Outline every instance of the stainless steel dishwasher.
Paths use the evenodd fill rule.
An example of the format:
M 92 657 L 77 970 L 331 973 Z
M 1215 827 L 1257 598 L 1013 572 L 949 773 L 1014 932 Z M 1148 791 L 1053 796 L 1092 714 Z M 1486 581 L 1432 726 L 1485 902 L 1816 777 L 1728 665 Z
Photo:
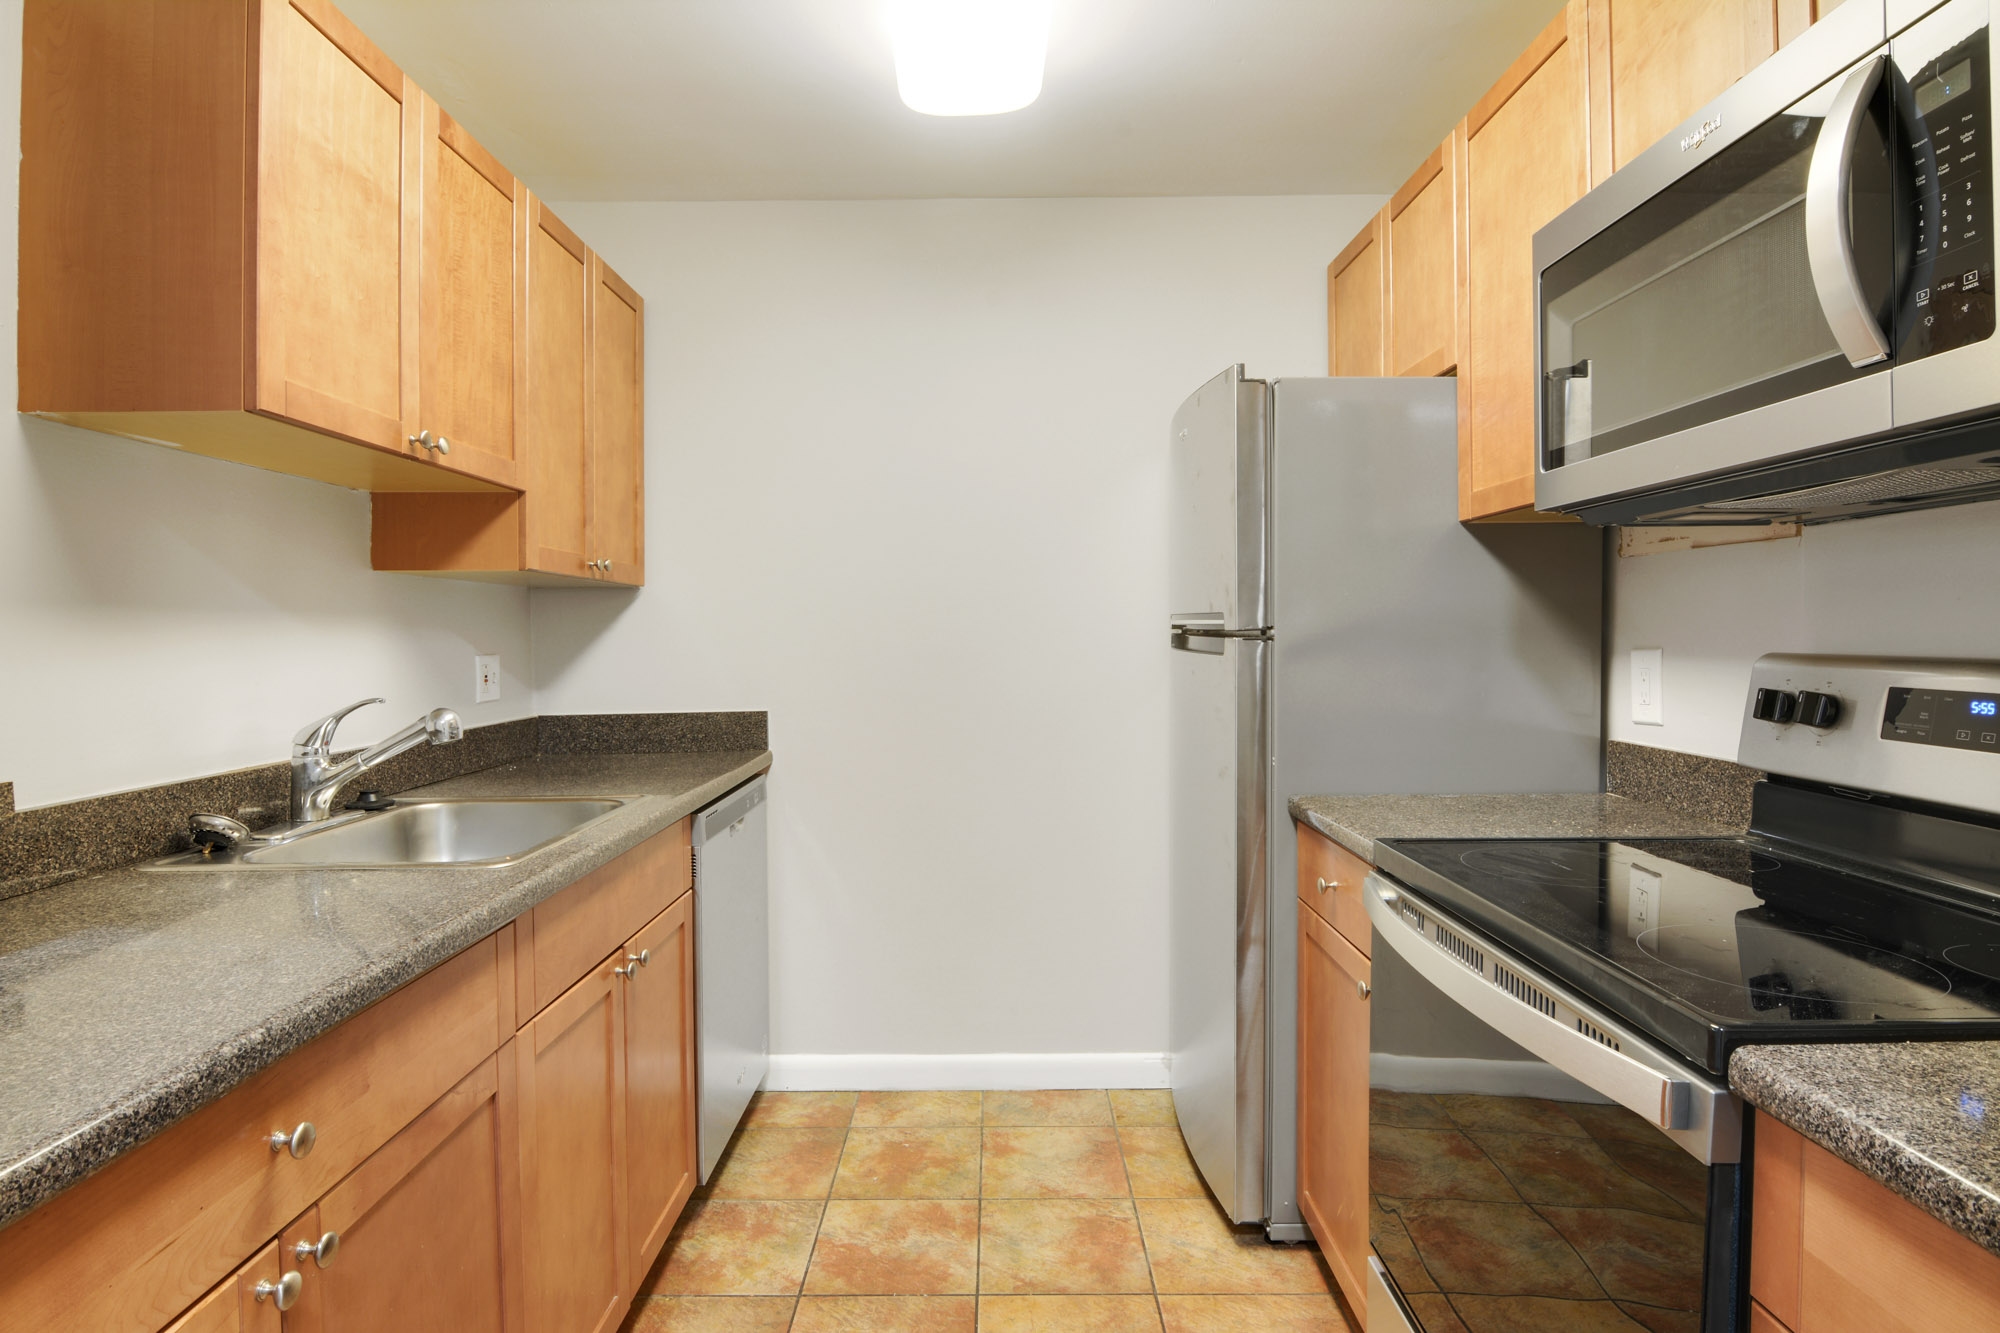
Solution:
M 767 882 L 768 870 L 766 779 L 761 775 L 695 815 L 692 837 L 695 877 L 696 1014 L 698 1029 L 699 1140 L 700 1180 L 706 1184 L 756 1090 L 762 1085 L 768 1065 L 770 997 Z

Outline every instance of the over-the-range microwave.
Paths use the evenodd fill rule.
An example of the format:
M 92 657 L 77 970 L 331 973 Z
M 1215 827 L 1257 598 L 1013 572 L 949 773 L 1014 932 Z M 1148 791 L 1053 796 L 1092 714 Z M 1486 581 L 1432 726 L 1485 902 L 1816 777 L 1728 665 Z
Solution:
M 1849 0 L 1537 232 L 1533 247 L 1538 319 L 1537 508 L 1615 524 L 1816 522 L 2000 496 L 2000 338 L 1995 337 L 1994 69 L 1988 0 Z

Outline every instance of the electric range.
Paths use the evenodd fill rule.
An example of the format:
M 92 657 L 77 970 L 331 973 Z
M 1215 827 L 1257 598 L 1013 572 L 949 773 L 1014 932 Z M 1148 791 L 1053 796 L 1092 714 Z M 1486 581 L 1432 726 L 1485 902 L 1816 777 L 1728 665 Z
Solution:
M 1729 1054 L 1743 1043 L 1999 1039 L 2000 1027 L 2000 664 L 1769 655 L 1756 664 L 1745 700 L 1738 761 L 1765 771 L 1744 836 L 1688 839 L 1385 840 L 1364 896 L 1374 935 L 1370 1008 L 1369 1328 L 1418 1332 L 1531 1315 L 1537 1301 L 1579 1301 L 1578 1317 L 1735 1333 L 1747 1311 L 1747 1119 L 1726 1081 Z

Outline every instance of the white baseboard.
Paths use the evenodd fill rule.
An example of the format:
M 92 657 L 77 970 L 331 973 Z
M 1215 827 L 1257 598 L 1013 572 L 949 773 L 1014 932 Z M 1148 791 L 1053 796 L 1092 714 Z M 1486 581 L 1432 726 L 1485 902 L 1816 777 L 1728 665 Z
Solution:
M 1452 1093 L 1541 1098 L 1560 1101 L 1608 1103 L 1612 1100 L 1544 1062 L 1410 1056 L 1376 1053 L 1369 1057 L 1369 1081 L 1371 1086 L 1390 1091 L 1414 1093 Z
M 870 1055 L 773 1054 L 764 1086 L 771 1091 L 920 1090 L 1001 1090 L 1169 1087 L 1167 1057 L 1162 1053 L 1114 1053 Z

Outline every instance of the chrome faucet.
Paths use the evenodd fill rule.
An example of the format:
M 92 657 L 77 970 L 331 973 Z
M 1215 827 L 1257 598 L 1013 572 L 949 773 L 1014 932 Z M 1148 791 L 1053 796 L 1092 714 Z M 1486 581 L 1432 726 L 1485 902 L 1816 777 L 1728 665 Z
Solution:
M 350 778 L 422 743 L 444 744 L 460 740 L 463 734 L 462 722 L 455 712 L 444 708 L 435 709 L 406 728 L 337 764 L 332 759 L 332 739 L 337 726 L 347 715 L 364 706 L 385 701 L 376 697 L 354 703 L 321 719 L 300 731 L 292 741 L 290 815 L 295 824 L 328 819 L 336 790 Z

